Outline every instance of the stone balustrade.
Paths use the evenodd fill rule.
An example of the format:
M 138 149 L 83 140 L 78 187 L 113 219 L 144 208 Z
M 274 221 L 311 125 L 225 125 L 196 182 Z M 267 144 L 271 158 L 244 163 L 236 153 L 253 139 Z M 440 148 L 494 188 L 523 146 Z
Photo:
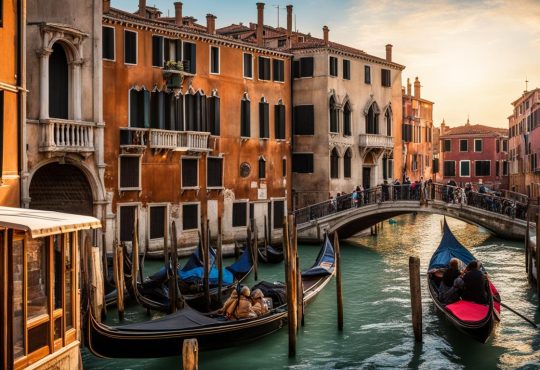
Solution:
M 379 134 L 359 134 L 359 147 L 385 148 L 389 148 L 387 149 L 393 148 L 393 137 Z
M 85 153 L 94 152 L 94 136 L 95 124 L 96 123 L 52 118 L 40 120 L 40 125 L 39 152 L 74 152 Z
M 209 142 L 210 132 L 182 131 L 178 131 L 157 129 L 131 128 L 121 128 L 120 142 L 120 146 L 124 148 L 143 148 L 148 147 L 152 149 L 164 150 L 187 151 L 209 151 Z

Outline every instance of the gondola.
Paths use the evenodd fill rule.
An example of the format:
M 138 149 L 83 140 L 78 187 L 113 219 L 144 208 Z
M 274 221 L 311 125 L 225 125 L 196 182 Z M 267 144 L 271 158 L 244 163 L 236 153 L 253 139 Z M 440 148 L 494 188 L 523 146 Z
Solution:
M 488 304 L 479 304 L 474 302 L 462 300 L 449 304 L 445 304 L 440 301 L 438 297 L 438 290 L 442 276 L 443 269 L 447 268 L 451 258 L 457 258 L 466 265 L 475 258 L 456 238 L 452 233 L 445 219 L 444 222 L 444 230 L 442 239 L 437 249 L 434 253 L 430 261 L 427 274 L 429 291 L 431 297 L 438 311 L 442 313 L 455 327 L 484 344 L 491 335 L 495 321 L 500 321 L 500 297 L 498 291 L 487 277 L 485 287 L 488 299 Z M 481 270 L 485 273 L 485 269 L 481 266 Z
M 100 323 L 93 317 L 90 311 L 87 317 L 86 344 L 93 354 L 100 357 L 115 358 L 150 358 L 170 356 L 176 356 L 181 353 L 183 339 L 194 338 L 198 340 L 199 350 L 208 350 L 229 347 L 252 341 L 272 333 L 278 330 L 287 323 L 287 306 L 283 299 L 276 299 L 274 295 L 268 294 L 272 299 L 275 306 L 266 314 L 254 319 L 245 319 L 235 321 L 211 314 L 202 314 L 189 307 L 156 320 L 122 326 L 112 327 Z M 331 279 L 334 273 L 334 251 L 330 240 L 326 237 L 315 263 L 311 268 L 302 273 L 304 300 L 305 304 L 310 303 Z M 266 287 L 273 287 L 277 290 L 284 291 L 283 284 L 275 283 L 265 283 Z
M 284 254 L 282 249 L 278 249 L 269 244 L 265 246 L 258 246 L 258 260 L 263 263 L 269 263 L 274 264 L 282 262 L 284 259 Z

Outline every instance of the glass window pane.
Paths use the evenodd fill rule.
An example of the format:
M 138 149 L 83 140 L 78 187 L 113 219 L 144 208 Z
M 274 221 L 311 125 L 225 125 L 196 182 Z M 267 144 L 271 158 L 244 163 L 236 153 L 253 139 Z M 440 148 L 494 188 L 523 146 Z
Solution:
M 53 254 L 54 252 L 52 269 L 53 273 L 52 276 L 54 280 L 52 283 L 54 288 L 53 291 L 53 295 L 54 309 L 62 308 L 62 284 L 63 280 L 62 273 L 62 239 L 61 235 L 55 235 L 54 237 Z
M 28 353 L 31 353 L 39 349 L 48 345 L 49 331 L 49 322 L 47 322 L 29 330 L 28 331 Z
M 29 239 L 27 243 L 27 251 L 28 287 L 27 300 L 28 319 L 44 314 L 48 313 L 47 277 L 47 262 L 46 264 L 47 255 L 46 251 L 47 245 L 47 238 L 40 238 L 36 239 Z
M 24 314 L 23 310 L 24 298 L 23 280 L 24 276 L 24 262 L 23 257 L 24 253 L 23 244 L 23 240 L 14 240 L 12 247 L 12 263 L 13 273 L 12 277 L 13 283 L 13 355 L 15 359 L 24 355 Z
M 56 319 L 55 318 L 54 327 L 54 340 L 62 338 L 62 318 L 60 317 Z
M 72 257 L 72 233 L 65 235 L 66 239 L 65 260 L 65 269 L 66 273 L 65 278 L 65 309 L 64 313 L 66 325 L 66 330 L 73 328 L 73 314 L 72 309 L 73 305 L 72 301 L 73 279 L 73 271 L 74 267 Z

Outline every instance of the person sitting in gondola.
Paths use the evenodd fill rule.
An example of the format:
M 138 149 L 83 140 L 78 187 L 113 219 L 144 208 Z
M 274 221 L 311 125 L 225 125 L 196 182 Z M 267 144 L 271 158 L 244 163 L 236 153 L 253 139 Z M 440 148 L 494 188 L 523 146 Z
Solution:
M 223 306 L 218 312 L 220 314 L 224 314 L 227 318 L 233 320 L 237 318 L 234 315 L 239 300 L 238 297 L 238 293 L 235 288 L 231 294 L 229 298 L 226 301 Z
M 444 273 L 439 288 L 439 299 L 442 303 L 449 304 L 455 302 L 459 299 L 459 284 L 455 284 L 456 279 L 460 277 L 459 263 L 460 261 L 456 258 L 452 258 L 449 262 L 449 266 Z
M 461 296 L 463 300 L 472 301 L 476 303 L 483 304 L 487 304 L 487 295 L 485 287 L 486 279 L 483 273 L 479 268 L 479 262 L 473 259 L 468 265 L 465 273 L 462 278 L 464 283 L 463 290 Z
M 235 317 L 238 319 L 256 318 L 257 314 L 253 310 L 250 294 L 251 293 L 249 287 L 245 286 L 240 290 L 240 295 L 237 306 L 235 312 Z
M 256 316 L 261 316 L 267 313 L 268 311 L 268 307 L 265 301 L 264 302 L 264 297 L 263 293 L 260 289 L 256 289 L 251 293 L 252 305 L 252 310 L 258 315 Z

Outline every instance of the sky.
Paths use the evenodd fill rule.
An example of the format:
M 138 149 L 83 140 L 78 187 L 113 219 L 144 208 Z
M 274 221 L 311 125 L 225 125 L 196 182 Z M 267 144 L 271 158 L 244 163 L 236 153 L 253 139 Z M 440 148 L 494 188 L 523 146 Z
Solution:
M 511 102 L 519 98 L 525 89 L 527 78 L 529 90 L 540 87 L 540 0 L 426 0 L 422 1 L 408 0 L 397 1 L 383 0 L 269 0 L 265 7 L 265 24 L 278 26 L 278 13 L 281 27 L 286 24 L 286 5 L 292 4 L 298 30 L 322 38 L 322 26 L 327 25 L 330 29 L 330 40 L 360 49 L 370 54 L 385 58 L 385 44 L 393 44 L 393 61 L 406 66 L 402 74 L 402 84 L 406 86 L 406 79 L 418 76 L 422 85 L 421 97 L 434 102 L 433 122 L 438 126 L 443 119 L 450 126 L 463 125 L 470 116 L 470 122 L 508 128 L 508 117 L 512 112 Z M 206 24 L 206 13 L 217 15 L 216 27 L 223 27 L 232 23 L 257 22 L 256 0 L 183 0 L 183 15 L 196 17 L 202 25 Z M 174 15 L 174 0 L 147 0 L 147 5 L 156 6 L 166 14 Z M 138 6 L 138 0 L 112 0 L 112 7 L 135 12 Z

